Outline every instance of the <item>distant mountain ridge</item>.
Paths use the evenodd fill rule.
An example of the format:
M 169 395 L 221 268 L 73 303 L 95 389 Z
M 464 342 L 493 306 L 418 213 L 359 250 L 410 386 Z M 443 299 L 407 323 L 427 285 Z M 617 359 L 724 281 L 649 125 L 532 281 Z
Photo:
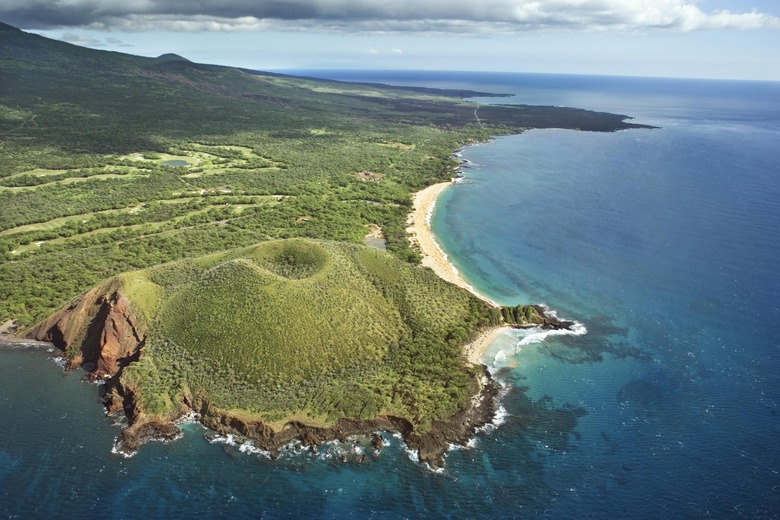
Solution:
M 179 55 L 172 53 L 168 53 L 160 55 L 155 60 L 159 62 L 164 61 L 182 61 L 191 62 L 191 61 Z
M 312 78 L 305 78 L 217 65 L 200 64 L 171 53 L 151 58 L 111 51 L 91 49 L 24 32 L 6 24 L 0 24 L 3 37 L 0 43 L 0 57 L 8 73 L 1 78 L 0 102 L 7 101 L 27 109 L 39 99 L 88 105 L 83 109 L 106 115 L 101 122 L 110 126 L 114 120 L 130 140 L 135 132 L 127 132 L 138 125 L 140 134 L 172 132 L 173 121 L 194 130 L 197 126 L 229 130 L 254 129 L 264 117 L 251 117 L 252 123 L 234 117 L 238 112 L 278 113 L 283 106 L 287 129 L 301 120 L 294 112 L 303 111 L 307 120 L 313 110 L 324 116 L 323 105 L 332 114 L 365 116 L 415 124 L 429 124 L 450 128 L 478 123 L 515 130 L 555 127 L 602 131 L 630 128 L 640 126 L 624 122 L 626 116 L 555 107 L 531 110 L 514 106 L 483 106 L 476 120 L 473 106 L 459 102 L 459 97 L 501 95 L 456 89 L 447 90 L 344 82 Z M 193 103 L 192 94 L 214 107 L 209 113 L 187 113 L 187 105 Z M 224 106 L 227 100 L 262 101 L 261 105 Z M 116 104 L 129 97 L 133 110 L 124 110 Z M 46 84 L 41 84 L 37 73 L 46 68 Z M 102 136 L 95 131 L 89 137 L 98 143 Z M 86 131 L 97 128 L 93 119 Z M 52 121 L 50 128 L 54 129 L 58 121 Z

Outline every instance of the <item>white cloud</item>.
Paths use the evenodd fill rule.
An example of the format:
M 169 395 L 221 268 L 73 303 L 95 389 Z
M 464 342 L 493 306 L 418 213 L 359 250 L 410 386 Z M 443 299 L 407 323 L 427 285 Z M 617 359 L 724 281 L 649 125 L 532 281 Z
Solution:
M 780 29 L 780 17 L 756 11 L 703 11 L 696 0 L 427 0 L 423 2 L 416 0 L 307 0 L 270 1 L 256 0 L 125 0 L 70 0 L 53 3 L 49 0 L 5 0 L 0 7 L 0 18 L 23 28 L 82 27 L 130 31 L 159 30 L 191 31 L 310 30 L 344 30 L 368 32 L 460 32 L 465 34 L 512 33 L 542 29 L 642 31 L 659 30 L 689 31 L 707 29 Z
M 106 43 L 112 46 L 117 47 L 130 47 L 133 46 L 124 42 L 120 39 L 114 37 L 110 37 L 105 39 Z
M 403 50 L 398 48 L 389 49 L 389 51 L 381 51 L 373 47 L 368 49 L 361 51 L 361 53 L 372 57 L 379 56 L 384 56 L 393 55 L 398 56 L 403 55 Z
M 104 39 L 95 37 L 94 35 L 90 35 L 73 32 L 66 32 L 61 34 L 58 39 L 76 45 L 95 48 L 110 46 L 111 47 L 130 47 L 132 46 L 115 37 L 109 37 Z
M 72 33 L 65 33 L 61 36 L 61 40 L 73 44 L 81 46 L 92 47 L 100 47 L 105 46 L 104 41 L 93 37 L 80 34 Z

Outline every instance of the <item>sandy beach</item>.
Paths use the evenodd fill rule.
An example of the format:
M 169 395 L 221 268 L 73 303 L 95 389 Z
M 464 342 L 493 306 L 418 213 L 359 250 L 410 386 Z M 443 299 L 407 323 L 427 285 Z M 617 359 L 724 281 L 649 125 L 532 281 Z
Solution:
M 0 325 L 0 335 L 12 334 L 11 333 L 13 328 L 15 324 L 15 320 L 10 320 Z
M 496 326 L 482 332 L 475 340 L 464 347 L 464 353 L 470 363 L 477 365 L 482 363 L 482 358 L 486 350 L 499 334 L 512 328 L 508 326 Z
M 407 231 L 413 244 L 417 245 L 422 255 L 422 265 L 429 267 L 441 278 L 467 290 L 492 306 L 499 306 L 478 292 L 462 278 L 457 270 L 450 262 L 447 256 L 436 242 L 430 227 L 430 217 L 438 197 L 452 182 L 443 182 L 428 187 L 416 193 L 413 202 L 413 209 L 408 218 L 407 225 Z M 512 327 L 504 326 L 497 326 L 483 331 L 476 340 L 464 347 L 464 353 L 469 361 L 474 364 L 480 364 L 482 355 L 498 334 Z
M 430 226 L 430 217 L 438 197 L 452 182 L 443 182 L 428 187 L 416 193 L 413 202 L 413 209 L 407 220 L 407 231 L 413 244 L 417 245 L 422 255 L 422 265 L 429 267 L 440 277 L 447 281 L 465 289 L 491 305 L 497 306 L 497 304 L 475 291 L 473 287 L 464 280 L 434 239 Z

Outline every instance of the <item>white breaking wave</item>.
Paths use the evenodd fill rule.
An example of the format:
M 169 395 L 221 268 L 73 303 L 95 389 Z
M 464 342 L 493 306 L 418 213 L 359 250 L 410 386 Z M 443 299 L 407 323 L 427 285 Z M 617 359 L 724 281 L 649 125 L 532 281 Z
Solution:
M 492 423 L 495 426 L 499 426 L 505 423 L 506 419 L 509 415 L 507 411 L 503 406 L 499 405 L 493 420 Z
M 111 450 L 111 453 L 115 455 L 119 455 L 125 458 L 131 458 L 135 455 L 135 451 L 131 452 L 127 452 L 119 450 L 118 447 L 118 439 L 115 439 Z
M 497 340 L 494 345 L 488 348 L 482 360 L 493 373 L 499 368 L 510 366 L 515 362 L 515 355 L 519 353 L 524 346 L 543 342 L 550 337 L 561 336 L 579 336 L 587 334 L 587 328 L 583 323 L 570 320 L 561 321 L 572 321 L 571 329 L 560 329 L 546 330 L 541 327 L 534 327 L 523 329 L 513 329 L 503 337 L 514 338 L 515 342 Z M 560 319 L 555 311 L 546 306 L 542 305 L 546 314 L 557 319 Z
M 259 455 L 264 457 L 268 459 L 272 459 L 270 452 L 262 449 L 255 446 L 250 442 L 247 441 L 241 444 L 238 449 L 242 453 L 248 454 Z
M 210 444 L 224 444 L 232 446 L 238 446 L 238 445 L 233 434 L 228 434 L 224 436 L 222 435 L 215 435 L 208 438 L 207 439 Z
M 186 424 L 196 423 L 198 422 L 199 414 L 192 410 L 191 410 L 186 413 L 182 415 L 177 419 L 173 423 L 179 426 Z
M 419 462 L 419 455 L 417 451 L 409 448 L 404 444 L 404 450 L 411 461 L 415 462 Z
M 564 329 L 544 330 L 540 328 L 529 329 L 532 333 L 522 338 L 517 346 L 521 346 L 544 341 L 547 337 L 554 336 L 573 335 L 577 336 L 587 334 L 587 328 L 581 323 L 575 321 L 570 330 Z

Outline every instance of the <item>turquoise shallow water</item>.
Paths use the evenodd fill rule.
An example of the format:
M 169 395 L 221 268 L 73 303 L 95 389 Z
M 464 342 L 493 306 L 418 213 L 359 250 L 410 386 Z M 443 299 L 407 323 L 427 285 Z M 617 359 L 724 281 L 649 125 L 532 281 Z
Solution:
M 590 333 L 579 337 L 555 337 L 520 347 L 511 338 L 489 350 L 487 362 L 509 367 L 508 380 L 527 385 L 532 399 L 550 396 L 557 407 L 572 403 L 588 412 L 579 419 L 569 453 L 548 456 L 545 479 L 569 493 L 555 502 L 554 515 L 669 516 L 771 517 L 778 514 L 778 374 L 777 308 L 780 207 L 777 95 L 762 98 L 749 84 L 711 83 L 705 96 L 694 94 L 696 84 L 666 81 L 661 95 L 615 92 L 600 99 L 594 92 L 574 96 L 594 103 L 587 107 L 626 111 L 663 129 L 600 134 L 553 130 L 532 132 L 464 150 L 466 182 L 453 186 L 440 200 L 432 222 L 443 246 L 475 286 L 502 303 L 542 301 L 586 325 Z M 676 83 L 681 91 L 675 97 L 668 93 Z
M 379 458 L 365 464 L 336 462 L 336 450 L 352 453 L 361 446 L 333 446 L 318 458 L 291 452 L 277 462 L 226 444 L 208 444 L 200 427 L 186 424 L 184 438 L 168 444 L 150 444 L 129 460 L 109 453 L 117 429 L 100 413 L 97 388 L 80 382 L 76 374 L 65 378 L 44 351 L 0 351 L 0 517 L 124 518 L 212 516 L 242 518 L 700 518 L 776 518 L 780 509 L 780 419 L 778 415 L 780 357 L 777 261 L 780 256 L 780 152 L 780 84 L 564 76 L 467 74 L 356 76 L 332 73 L 332 77 L 513 92 L 518 96 L 498 101 L 560 104 L 627 113 L 663 129 L 601 134 L 548 130 L 501 138 L 463 151 L 465 180 L 444 193 L 433 216 L 433 227 L 445 249 L 474 286 L 502 303 L 543 302 L 588 328 L 584 336 L 550 336 L 539 342 L 514 332 L 500 337 L 484 358 L 507 387 L 504 424 L 480 437 L 473 448 L 450 453 L 444 473 L 434 474 L 410 459 L 397 439 L 386 435 L 388 445 Z

